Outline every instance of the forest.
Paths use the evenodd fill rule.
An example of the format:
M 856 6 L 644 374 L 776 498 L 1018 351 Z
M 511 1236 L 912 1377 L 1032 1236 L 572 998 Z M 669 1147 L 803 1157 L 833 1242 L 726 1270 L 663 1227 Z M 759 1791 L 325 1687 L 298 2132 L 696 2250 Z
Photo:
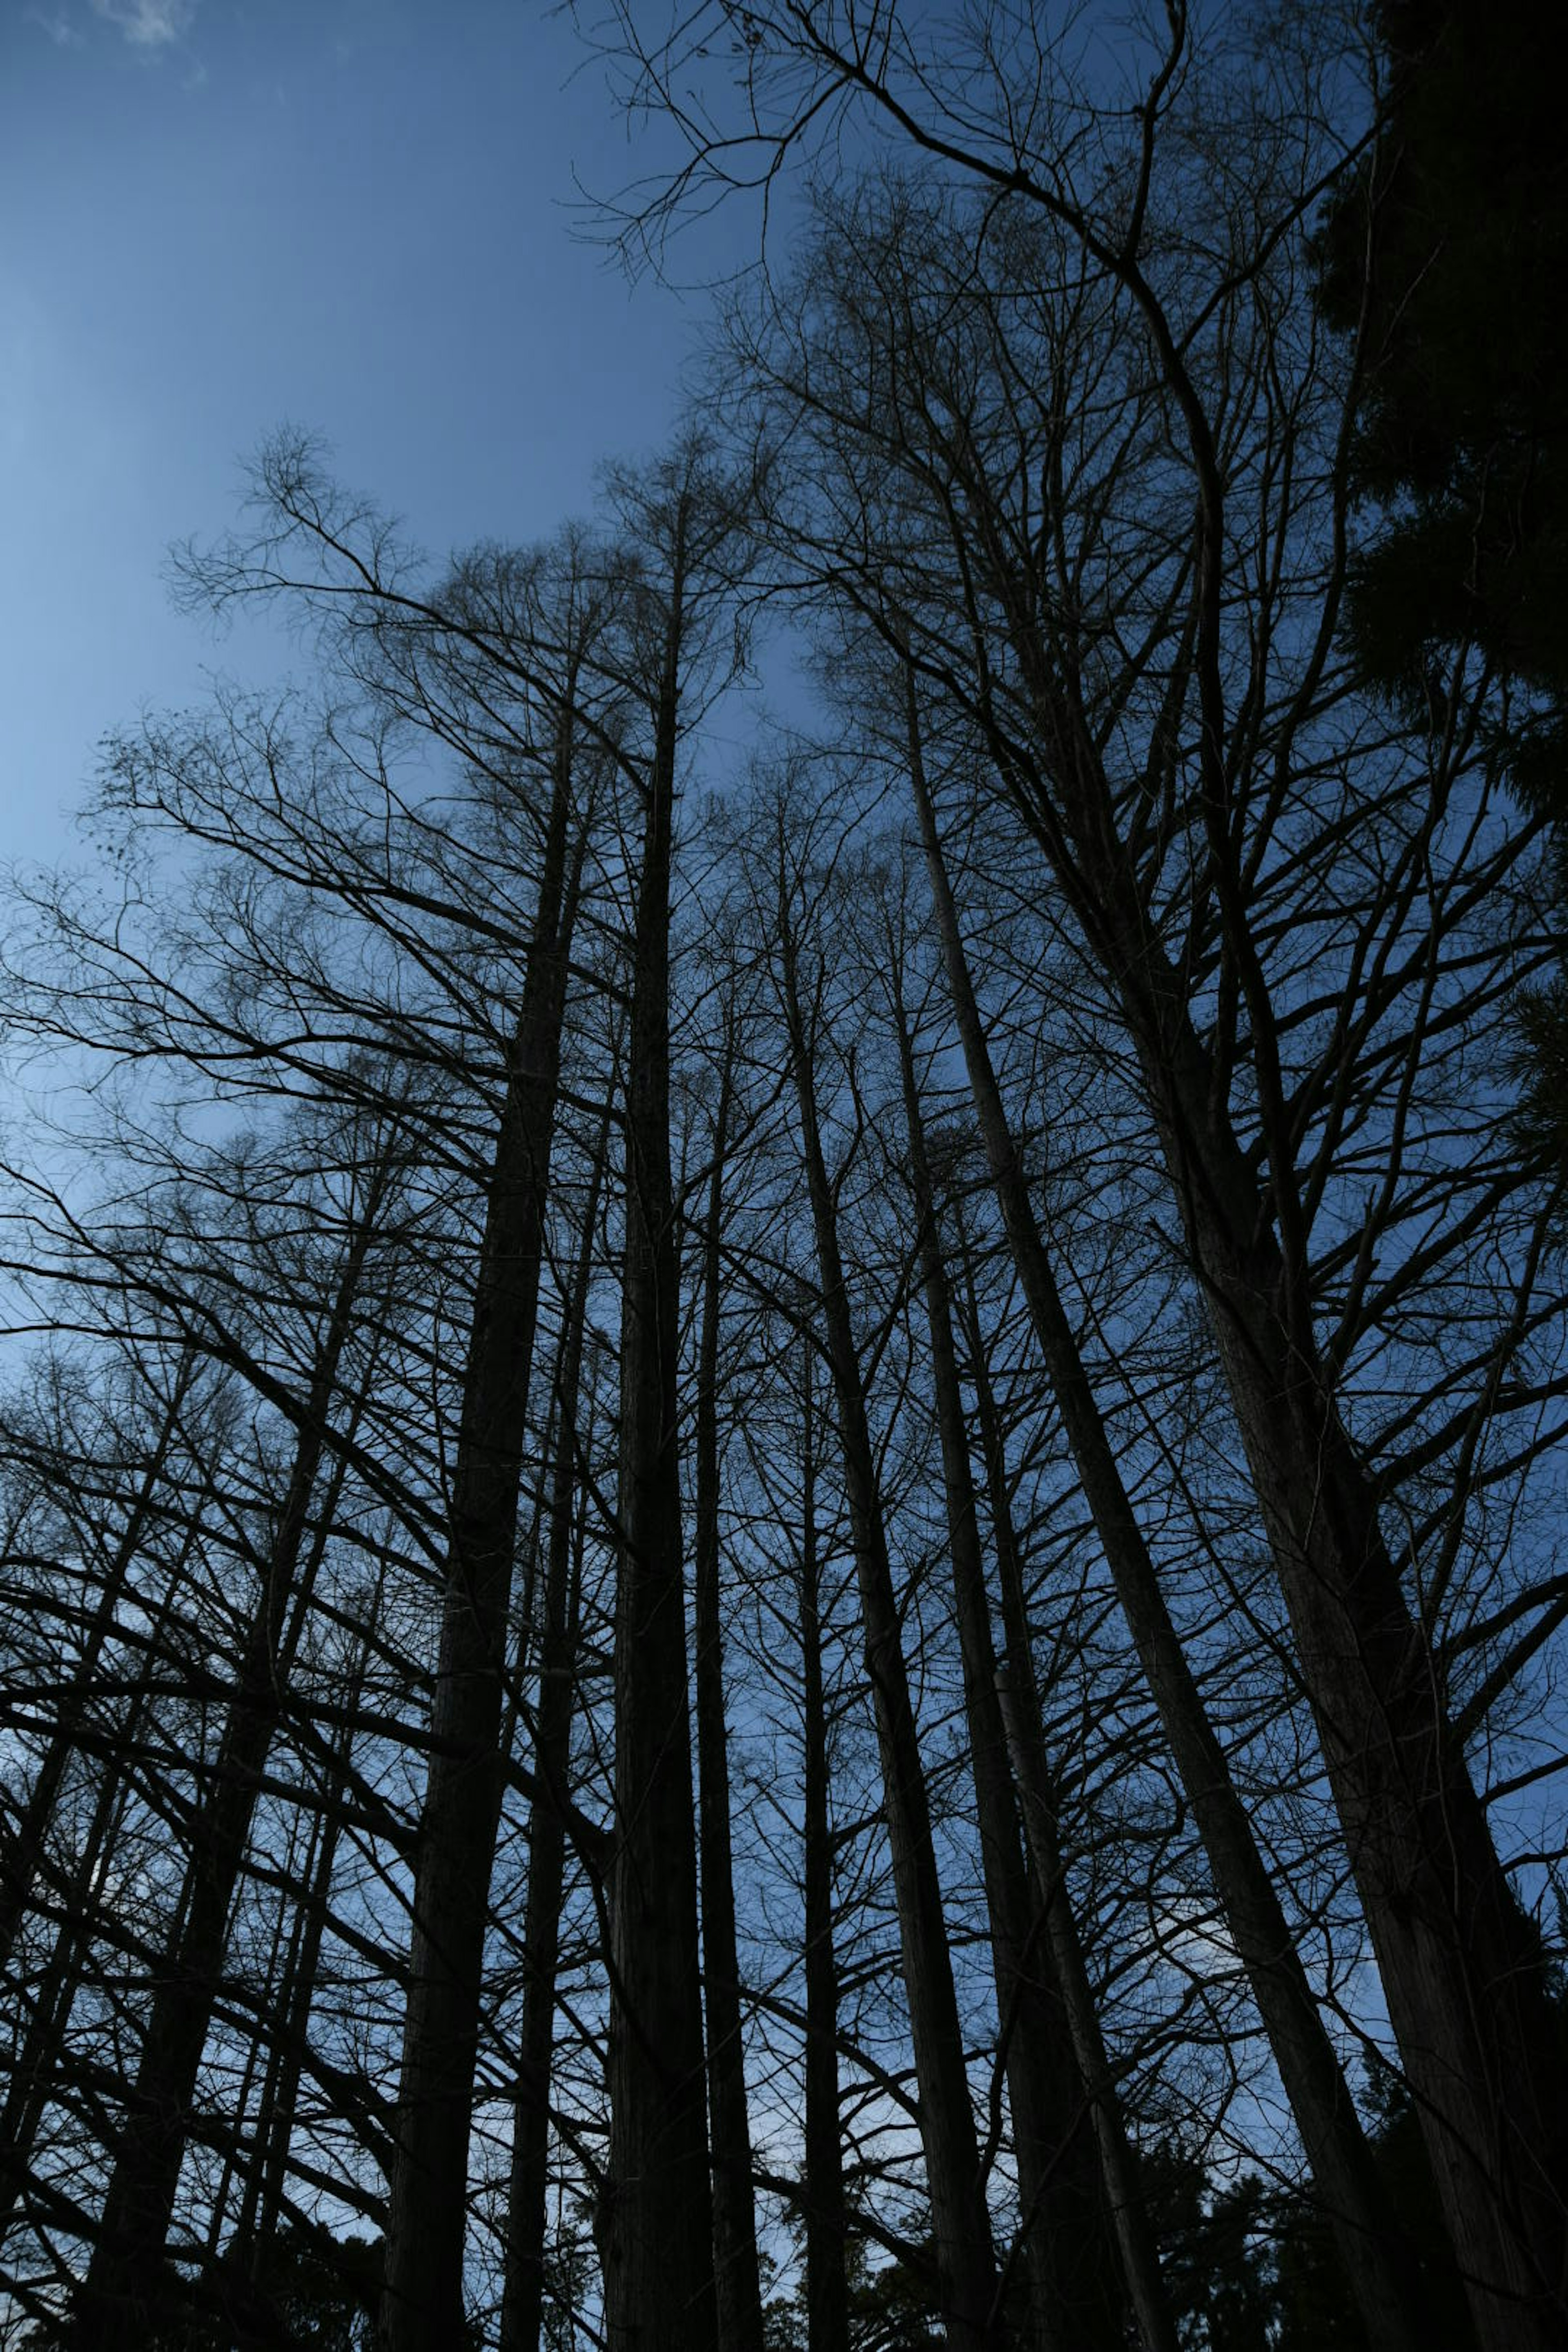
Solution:
M 0 1326 L 0 2346 L 586 2352 L 1551 2352 L 1568 2339 L 1568 1568 L 1563 1546 L 1568 1363 L 1568 666 L 1561 285 L 1568 278 L 1552 13 L 1537 0 L 913 5 L 913 0 L 618 0 L 580 16 L 585 58 L 653 160 L 600 228 L 656 273 L 711 207 L 752 209 L 755 265 L 712 289 L 702 381 L 670 446 L 605 466 L 598 506 L 533 546 L 491 540 L 433 561 L 300 429 L 267 440 L 230 534 L 173 559 L 192 624 L 254 608 L 294 633 L 296 678 L 130 719 L 101 750 L 81 859 L 9 877 L 1 922 Z

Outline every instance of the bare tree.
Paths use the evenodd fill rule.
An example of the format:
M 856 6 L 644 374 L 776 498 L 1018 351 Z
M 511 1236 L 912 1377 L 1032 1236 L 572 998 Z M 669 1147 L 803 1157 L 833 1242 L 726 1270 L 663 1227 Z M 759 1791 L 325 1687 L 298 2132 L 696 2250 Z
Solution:
M 500 1810 L 506 1622 L 512 1588 L 518 1507 L 572 940 L 593 803 L 581 770 L 578 680 L 602 622 L 597 597 L 584 583 L 569 577 L 563 590 L 564 669 L 552 684 L 547 814 L 531 950 L 507 1060 L 506 1090 L 489 1184 L 451 1493 L 450 1543 L 432 1719 L 433 1747 L 420 1823 L 396 2163 L 391 2182 L 383 2334 L 396 2352 L 453 2343 L 463 2326 L 463 2257 L 468 2206 L 468 2147 L 489 1883 Z
M 1547 939 L 1479 950 L 1474 917 L 1506 898 L 1533 827 L 1502 823 L 1480 752 L 1493 684 L 1485 668 L 1403 724 L 1361 699 L 1334 648 L 1352 526 L 1346 454 L 1357 380 L 1312 331 L 1306 237 L 1314 205 L 1355 150 L 1358 125 L 1280 19 L 1223 60 L 1194 47 L 1184 7 L 1129 63 L 1138 94 L 1123 110 L 1106 103 L 1065 31 L 992 9 L 948 28 L 829 4 L 795 9 L 713 7 L 645 42 L 632 9 L 620 16 L 636 100 L 668 112 L 690 140 L 690 161 L 642 220 L 654 227 L 698 185 L 772 179 L 783 156 L 851 101 L 928 182 L 827 198 L 828 235 L 746 355 L 789 455 L 775 485 L 781 552 L 811 593 L 844 602 L 896 646 L 983 748 L 1131 1046 L 1195 1281 L 1205 1300 L 1384 1988 L 1482 2340 L 1545 2342 L 1561 2329 L 1568 2189 L 1560 2070 L 1537 1934 L 1508 1885 L 1384 1514 L 1388 1495 L 1354 1404 L 1356 1358 L 1465 1229 L 1495 1228 L 1504 1194 L 1447 1162 L 1450 1233 L 1433 1258 L 1415 1206 L 1438 1177 L 1412 1105 L 1440 1099 L 1458 1031 L 1479 1034 Z M 1390 1155 L 1370 1211 L 1357 1217 L 1346 1185 L 1369 1150 Z M 1283 109 L 1280 74 L 1305 75 L 1308 106 Z M 1519 1347 L 1511 1297 L 1493 1347 Z M 1326 920 L 1309 893 L 1334 874 Z
M 998 1680 L 979 1518 L 952 1327 L 952 1309 L 906 1005 L 906 950 L 888 913 L 888 961 L 947 1507 L 948 1528 L 999 2016 L 1005 2044 L 1034 2313 L 1042 2346 L 1114 2342 L 1121 2333 L 1120 2308 L 1091 2272 L 1100 2207 L 1091 2176 L 1088 2199 L 1073 2145 L 1091 2116 L 1128 2300 L 1149 2352 L 1173 2352 L 1176 2337 L 1147 2215 L 1142 2207 L 1072 1908 L 1037 1732 L 1031 1738 L 1033 1676 L 1022 1695 Z M 1045 1928 L 1034 1912 L 1019 1845 L 1016 1789 L 1020 1794 Z
M 572 1727 L 577 1696 L 575 1655 L 581 1614 L 583 1534 L 589 1484 L 584 1468 L 593 1451 L 592 1396 L 584 1417 L 580 1390 L 595 1249 L 610 1147 L 611 1118 L 609 1102 L 591 1164 L 579 1245 L 561 1338 L 553 1383 L 553 1443 L 534 1753 L 538 1784 L 530 1812 L 528 1886 L 522 1929 L 524 1987 L 509 2184 L 505 2281 L 500 2323 L 501 2352 L 531 2352 L 540 2340 L 545 2284 L 551 2073 L 567 1847 Z
M 713 1112 L 710 1167 L 701 1251 L 700 1316 L 695 1382 L 694 1688 L 701 1844 L 700 1888 L 719 2338 L 729 2352 L 763 2352 L 763 2319 L 742 2021 L 724 1688 L 721 1574 L 719 1384 L 725 1161 L 733 1146 L 737 1008 L 731 993 L 722 1001 L 717 1097 Z
M 693 440 L 645 482 L 622 484 L 621 508 L 645 565 L 634 613 L 631 682 L 647 727 L 635 777 L 643 825 L 635 861 L 625 1114 L 625 1227 L 621 1331 L 615 1748 L 616 1850 L 610 1885 L 609 2158 L 596 2219 L 609 2342 L 616 2348 L 683 2340 L 703 2348 L 716 2342 L 714 2257 L 704 2074 L 687 1649 L 678 1386 L 679 1255 L 669 1132 L 669 925 L 678 766 L 689 698 L 710 656 L 727 587 L 722 560 L 736 521 L 732 495 Z
M 837 1216 L 837 1190 L 826 1161 L 816 1095 L 816 1014 L 807 944 L 803 953 L 802 891 L 820 889 L 822 877 L 800 867 L 807 845 L 792 840 L 783 795 L 770 815 L 768 921 L 800 1124 L 801 1148 L 815 1234 L 821 1302 L 854 1537 L 868 1674 L 875 1705 L 888 1827 L 897 1893 L 900 1949 L 920 2091 L 920 2125 L 931 2196 L 944 2317 L 954 2343 L 978 2350 L 997 2341 L 997 2279 L 932 1839 L 925 1777 L 910 1697 Z

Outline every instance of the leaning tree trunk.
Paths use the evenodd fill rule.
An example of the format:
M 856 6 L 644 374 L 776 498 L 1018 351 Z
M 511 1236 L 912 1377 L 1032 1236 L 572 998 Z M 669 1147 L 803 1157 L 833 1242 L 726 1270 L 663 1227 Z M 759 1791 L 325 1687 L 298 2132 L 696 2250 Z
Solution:
M 28 1997 L 26 2025 L 12 2063 L 0 2118 L 0 2238 L 36 2177 L 32 2153 L 43 2118 L 63 2087 L 65 2053 L 73 2005 L 88 1979 L 89 1949 L 103 1923 L 98 1890 L 113 1880 L 112 1859 L 116 1839 L 133 1794 L 133 1783 L 114 1756 L 136 1753 L 160 1669 L 161 1650 L 199 1532 L 194 1519 L 149 1626 L 142 1665 L 126 1711 L 109 1742 L 90 1814 L 73 1864 L 49 1884 L 48 1900 L 59 1921 L 54 1942 Z
M 158 1980 L 125 2121 L 120 2132 L 93 2252 L 79 2300 L 76 2328 L 82 2352 L 109 2347 L 128 2327 L 145 2327 L 157 2308 L 164 2254 L 203 2050 L 221 1980 L 230 1917 L 242 1873 L 261 1777 L 282 1710 L 288 1681 L 286 1617 L 296 1604 L 300 1562 L 338 1381 L 379 1203 L 379 1175 L 352 1242 L 300 1421 L 290 1475 L 268 1556 L 261 1593 L 242 1649 L 234 1697 L 227 1710 L 209 1790 L 196 1814 L 174 1936 Z
M 705 1237 L 696 1399 L 695 1683 L 701 1850 L 700 1889 L 713 2185 L 715 2274 L 720 2341 L 726 2352 L 763 2352 L 763 2317 L 742 2028 L 720 1601 L 718 1380 L 722 1185 L 732 1087 L 733 1029 L 727 1024 L 714 1130 Z
M 1305 1276 L 1289 1265 L 1250 1167 L 1216 1098 L 1209 1065 L 1159 951 L 1143 942 L 1144 974 L 1125 991 L 1128 1018 L 1216 1339 L 1397 2041 L 1484 2352 L 1547 2352 L 1568 2336 L 1568 2073 L 1547 1996 L 1541 1948 L 1509 1885 L 1445 1708 L 1442 1683 L 1382 1532 L 1373 1486 L 1346 1433 L 1315 1337 Z
M 1118 1598 L 1203 1842 L 1215 1886 L 1361 2311 L 1375 2345 L 1418 2352 L 1426 2340 L 1419 2279 L 1398 2231 L 1344 2075 L 1310 1991 L 1296 1945 L 1171 1617 L 1058 1289 L 1006 1118 L 969 973 L 925 775 L 911 680 L 909 700 L 910 772 L 953 1010 L 992 1182 L 1063 1428 Z
M 490 1879 L 500 1815 L 506 1635 L 566 992 L 566 964 L 587 827 L 582 823 L 568 872 L 573 772 L 570 698 L 561 725 L 532 940 L 508 1065 L 507 1089 L 489 1180 L 453 1474 L 443 1614 L 431 1718 L 432 1744 L 416 1850 L 406 2006 L 380 2326 L 384 2352 L 447 2352 L 463 2340 L 468 2152 Z
M 824 1326 L 833 1378 L 884 1788 L 885 1807 L 944 2323 L 957 2352 L 991 2352 L 1000 2342 L 997 2281 L 922 1769 L 838 1236 L 835 1197 L 824 1155 L 793 940 L 781 874 L 778 940 L 784 1007 L 816 1245 Z
M 1203 406 L 1146 284 L 1136 289 L 1184 415 L 1198 491 L 1193 659 L 1206 886 L 1214 891 L 1231 982 L 1247 1018 L 1268 1173 L 1241 1147 L 1229 1118 L 1229 1080 L 1200 1045 L 1185 991 L 1145 920 L 1098 758 L 1075 727 L 1075 759 L 1092 801 L 1103 940 L 1215 1334 L 1384 1989 L 1483 2352 L 1543 2352 L 1568 2337 L 1568 2071 L 1538 1936 L 1515 1900 L 1447 1714 L 1444 1677 L 1411 1611 L 1380 1520 L 1377 1492 L 1340 1415 L 1336 1378 L 1317 1347 L 1308 1217 L 1296 1175 L 1300 1143 L 1279 1056 L 1278 1015 L 1248 916 L 1234 815 L 1223 646 L 1226 549 L 1224 471 Z
M 910 1038 L 891 939 L 892 1013 L 897 1030 L 914 1206 L 947 1511 L 952 1570 L 999 2021 L 1005 2039 L 1005 2064 L 1036 2336 L 1045 2352 L 1077 2352 L 1121 2344 L 1120 2298 L 1089 2267 L 1100 2230 L 1094 2179 L 1084 2179 L 1085 2116 L 1090 2111 L 1130 2302 L 1149 2352 L 1175 2352 L 1174 2328 L 1116 2102 L 1051 1821 L 1049 1848 L 1036 1867 L 1047 1910 L 1046 1950 L 1033 1949 L 1028 1885 L 1019 1843 L 1014 1782 L 1022 1792 L 1032 1848 L 1040 1855 L 1040 1829 L 1031 1822 L 1039 1776 L 1023 1774 L 1000 1701 L 977 1509 L 952 1328 L 952 1314 Z
M 1447 1712 L 1442 1675 L 1411 1610 L 1380 1521 L 1376 1487 L 1346 1430 L 1315 1328 L 1309 1223 L 1296 1178 L 1300 1145 L 1279 1053 L 1278 1017 L 1248 916 L 1234 820 L 1223 656 L 1224 484 L 1208 423 L 1146 283 L 1136 287 L 1185 419 L 1200 490 L 1191 664 L 1178 682 L 1196 682 L 1205 875 L 1222 924 L 1226 982 L 1246 1011 L 1268 1173 L 1241 1144 L 1228 1116 L 1229 1080 L 1195 1034 L 1187 991 L 1144 914 L 1144 894 L 1114 821 L 1115 796 L 1070 686 L 1042 657 L 1032 620 L 1012 597 L 1009 629 L 1032 698 L 1062 759 L 1074 835 L 1072 892 L 1135 1049 L 1196 1278 L 1205 1300 L 1385 1997 L 1483 2352 L 1544 2352 L 1568 2334 L 1568 2080 L 1536 1932 L 1517 1906 Z M 1026 818 L 1038 829 L 1045 790 L 1023 774 L 1016 745 L 996 735 L 993 746 Z
M 604 2275 L 605 2332 L 611 2352 L 712 2352 L 717 2343 L 704 2071 L 683 1568 L 678 1385 L 678 1257 L 669 1147 L 668 931 L 675 767 L 689 492 L 681 492 L 678 510 L 635 926 L 625 1119 L 626 1178 L 616 1551 L 615 1807 L 616 1841 L 610 1890 L 609 2152 L 595 2222 Z

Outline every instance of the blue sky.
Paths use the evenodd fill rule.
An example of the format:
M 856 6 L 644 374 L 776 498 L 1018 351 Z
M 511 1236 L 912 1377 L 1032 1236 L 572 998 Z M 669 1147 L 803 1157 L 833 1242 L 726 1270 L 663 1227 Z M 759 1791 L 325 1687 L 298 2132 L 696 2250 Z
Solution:
M 598 194 L 620 189 L 645 163 L 567 22 L 532 0 L 0 0 L 0 861 L 70 848 L 62 812 L 83 795 L 100 733 L 142 706 L 192 700 L 213 666 L 252 677 L 285 656 L 249 633 L 219 643 L 169 610 L 160 572 L 171 540 L 217 533 L 235 517 L 244 454 L 286 420 L 326 436 L 342 479 L 396 510 L 433 553 L 482 536 L 528 541 L 590 504 L 597 461 L 654 449 L 675 422 L 680 375 L 707 305 L 647 281 L 634 288 L 583 232 L 574 176 Z M 739 217 L 683 244 L 679 259 L 694 277 L 741 259 Z

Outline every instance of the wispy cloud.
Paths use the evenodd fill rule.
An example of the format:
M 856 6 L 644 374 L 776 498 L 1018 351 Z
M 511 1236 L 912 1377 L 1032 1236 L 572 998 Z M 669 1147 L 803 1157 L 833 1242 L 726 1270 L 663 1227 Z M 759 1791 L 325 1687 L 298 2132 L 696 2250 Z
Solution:
M 153 51 L 181 40 L 194 19 L 200 0 L 90 0 L 95 16 L 120 29 L 127 42 L 137 47 Z
M 62 8 L 57 8 L 51 13 L 37 5 L 30 5 L 24 11 L 24 21 L 37 26 L 57 47 L 78 47 L 82 45 L 84 35 L 71 23 Z

